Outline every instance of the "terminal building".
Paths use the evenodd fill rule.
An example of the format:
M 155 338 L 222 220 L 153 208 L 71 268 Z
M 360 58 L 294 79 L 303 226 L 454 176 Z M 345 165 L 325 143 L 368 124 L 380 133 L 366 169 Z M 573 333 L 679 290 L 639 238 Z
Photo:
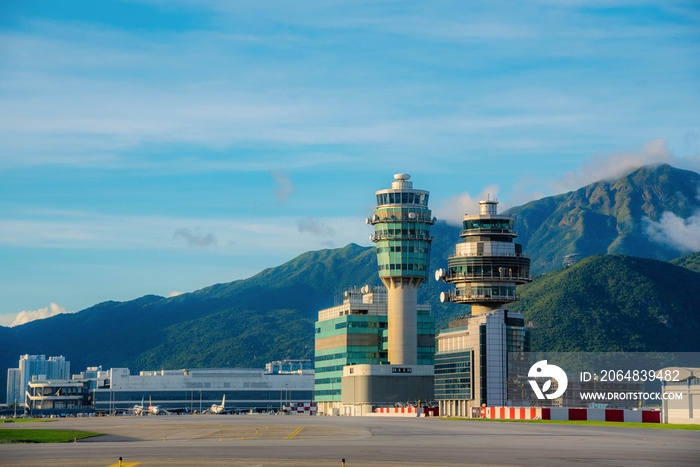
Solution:
M 507 304 L 517 300 L 516 286 L 530 281 L 529 258 L 523 255 L 522 246 L 513 240 L 518 236 L 513 230 L 513 217 L 497 214 L 497 200 L 480 201 L 480 213 L 462 217 L 464 229 L 460 234 L 464 241 L 456 244 L 454 254 L 448 258 L 448 269 L 435 271 L 435 279 L 456 286 L 451 292 L 442 292 L 440 301 L 471 305 L 471 312 L 451 322 L 448 329 L 438 333 L 435 360 L 435 397 L 439 404 L 441 415 L 471 417 L 480 406 L 505 406 L 508 398 L 508 353 L 529 351 L 529 329 L 525 327 L 523 314 L 508 311 Z
M 226 408 L 259 411 L 273 411 L 280 410 L 286 405 L 312 401 L 314 370 L 300 370 L 292 372 L 279 371 L 275 373 L 262 369 L 250 369 L 228 368 L 143 371 L 138 375 L 131 375 L 128 368 L 114 368 L 109 371 L 108 385 L 97 389 L 95 393 L 95 410 L 108 412 L 118 409 L 126 409 L 146 401 L 167 411 L 199 411 L 206 410 L 214 404 L 220 404 L 226 395 Z
M 45 379 L 30 382 L 23 400 L 33 414 L 77 413 L 98 411 L 106 413 L 123 412 L 136 406 L 149 404 L 163 411 L 198 412 L 209 409 L 213 404 L 221 404 L 224 397 L 226 410 L 251 411 L 278 411 L 287 406 L 312 402 L 313 392 L 314 370 L 305 369 L 287 371 L 282 368 L 309 365 L 309 361 L 294 360 L 269 363 L 272 370 L 227 368 L 144 371 L 132 376 L 128 368 L 114 368 L 104 371 L 99 368 L 90 368 L 70 379 Z
M 415 403 L 434 400 L 434 322 L 428 305 L 417 305 L 417 289 L 427 277 L 432 238 L 429 228 L 436 222 L 428 208 L 429 192 L 415 189 L 408 174 L 396 174 L 391 188 L 376 191 L 377 207 L 367 222 L 376 228 L 371 240 L 375 243 L 379 275 L 384 287 L 366 287 L 347 291 L 343 303 L 335 307 L 320 311 L 315 330 L 315 366 L 316 370 L 315 399 L 319 405 L 319 412 L 329 414 L 361 415 L 372 412 L 377 407 L 392 406 L 397 403 Z

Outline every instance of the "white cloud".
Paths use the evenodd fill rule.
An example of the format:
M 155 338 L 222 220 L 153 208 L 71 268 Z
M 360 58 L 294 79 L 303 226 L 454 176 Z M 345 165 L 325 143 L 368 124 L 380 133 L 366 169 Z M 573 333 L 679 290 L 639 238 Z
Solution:
M 290 182 L 289 176 L 279 171 L 271 171 L 270 173 L 274 180 L 277 186 L 274 192 L 276 198 L 279 205 L 285 204 L 290 196 L 295 192 L 295 186 Z
M 671 212 L 666 212 L 662 214 L 659 222 L 655 222 L 645 218 L 648 223 L 645 229 L 646 232 L 652 240 L 674 247 L 681 251 L 692 252 L 700 251 L 700 211 L 686 219 L 677 216 Z
M 43 319 L 64 313 L 72 313 L 67 311 L 62 307 L 53 302 L 47 307 L 32 311 L 22 311 L 18 313 L 14 320 L 10 325 L 12 327 L 28 323 L 36 320 Z
M 311 216 L 306 216 L 298 221 L 297 225 L 300 233 L 308 232 L 314 235 L 323 236 L 331 236 L 335 234 L 334 229 L 317 219 Z
M 553 182 L 553 187 L 562 191 L 569 191 L 602 180 L 609 180 L 621 177 L 640 167 L 651 164 L 667 163 L 676 166 L 681 165 L 681 161 L 669 150 L 666 140 L 658 138 L 646 143 L 635 151 L 615 151 L 604 154 L 596 154 L 586 163 L 573 172 L 565 173 L 561 180 Z
M 482 190 L 476 197 L 472 197 L 468 192 L 464 192 L 440 203 L 438 208 L 434 209 L 433 212 L 438 219 L 443 220 L 452 225 L 460 225 L 462 221 L 462 217 L 466 214 L 479 214 L 479 201 L 487 199 L 496 199 L 499 189 L 498 185 L 489 185 Z
M 189 246 L 198 247 L 209 247 L 217 244 L 217 237 L 211 232 L 205 234 L 201 232 L 200 228 L 193 229 L 185 228 L 180 228 L 173 233 L 173 237 L 177 239 L 178 238 L 184 239 Z
M 266 217 L 262 219 L 251 217 L 229 218 L 198 218 L 107 214 L 83 211 L 34 210 L 22 213 L 22 218 L 9 218 L 0 223 L 0 246 L 14 248 L 19 247 L 42 248 L 93 249 L 108 251 L 171 250 L 181 248 L 180 240 L 185 239 L 184 235 L 174 236 L 174 232 L 182 229 L 182 225 L 197 225 L 198 229 L 188 230 L 194 241 L 207 243 L 207 232 L 216 232 L 216 241 L 207 248 L 198 248 L 199 254 L 234 255 L 243 254 L 280 255 L 280 260 L 305 251 L 318 249 L 324 246 L 321 242 L 328 239 L 299 231 L 298 217 L 288 216 Z M 349 243 L 369 244 L 360 240 L 368 238 L 369 233 L 362 217 L 327 217 L 322 220 L 324 225 L 333 227 L 335 232 L 334 241 L 341 245 Z
M 666 140 L 661 138 L 656 138 L 645 143 L 635 149 L 629 150 L 619 150 L 595 154 L 574 171 L 566 173 L 558 179 L 552 180 L 544 180 L 540 177 L 532 174 L 525 175 L 513 186 L 512 199 L 517 199 L 517 204 L 523 204 L 534 199 L 575 190 L 592 183 L 602 180 L 613 180 L 621 177 L 643 166 L 659 164 L 668 164 L 674 167 L 693 171 L 700 172 L 700 154 L 693 154 L 685 156 L 678 156 L 670 149 Z M 694 141 L 694 132 L 687 132 L 684 137 L 686 146 L 692 145 Z

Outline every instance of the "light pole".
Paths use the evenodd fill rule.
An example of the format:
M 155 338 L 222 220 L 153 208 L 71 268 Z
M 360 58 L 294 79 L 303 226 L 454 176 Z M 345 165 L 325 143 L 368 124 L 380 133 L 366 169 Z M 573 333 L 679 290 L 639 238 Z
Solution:
M 200 396 L 200 404 L 199 411 L 201 415 L 202 412 L 202 391 L 201 389 L 199 390 Z

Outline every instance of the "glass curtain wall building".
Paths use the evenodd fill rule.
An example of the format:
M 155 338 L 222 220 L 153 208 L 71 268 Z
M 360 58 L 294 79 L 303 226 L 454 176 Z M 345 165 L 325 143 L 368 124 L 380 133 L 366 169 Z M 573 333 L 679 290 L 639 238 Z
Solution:
M 388 362 L 386 346 L 384 338 L 387 327 L 387 300 L 385 288 L 364 286 L 360 289 L 354 288 L 344 292 L 343 301 L 340 305 L 319 311 L 319 318 L 315 325 L 315 373 L 314 396 L 320 413 L 339 414 L 341 406 L 341 385 L 343 369 L 346 365 L 367 364 L 383 364 Z

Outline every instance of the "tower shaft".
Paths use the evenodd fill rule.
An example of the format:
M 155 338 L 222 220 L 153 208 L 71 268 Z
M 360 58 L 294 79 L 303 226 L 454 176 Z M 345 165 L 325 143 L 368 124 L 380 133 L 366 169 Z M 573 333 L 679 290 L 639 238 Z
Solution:
M 421 283 L 412 279 L 392 278 L 382 278 L 382 281 L 387 288 L 388 308 L 388 359 L 391 364 L 404 365 L 417 365 L 417 286 Z

